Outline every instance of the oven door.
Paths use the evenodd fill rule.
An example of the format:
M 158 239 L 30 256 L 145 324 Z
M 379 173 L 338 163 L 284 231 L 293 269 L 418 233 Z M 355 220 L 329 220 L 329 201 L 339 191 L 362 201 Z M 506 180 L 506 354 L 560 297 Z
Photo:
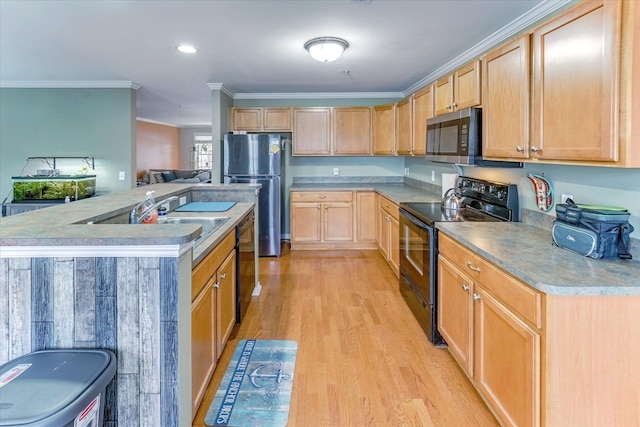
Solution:
M 434 303 L 435 291 L 433 282 L 434 262 L 431 255 L 434 248 L 433 243 L 434 231 L 433 227 L 427 225 L 420 220 L 403 209 L 400 209 L 400 268 L 410 280 L 418 289 L 430 305 Z

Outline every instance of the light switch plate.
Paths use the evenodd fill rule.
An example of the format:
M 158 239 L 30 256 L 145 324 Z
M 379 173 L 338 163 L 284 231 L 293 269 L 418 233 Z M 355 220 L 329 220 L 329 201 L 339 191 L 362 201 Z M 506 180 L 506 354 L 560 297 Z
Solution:
M 124 181 L 125 179 L 125 171 L 120 171 L 119 174 L 119 180 Z
M 335 176 L 339 176 L 339 168 L 333 168 L 333 175 Z
M 183 196 L 179 198 L 179 203 L 181 207 L 183 205 L 186 204 L 186 196 Z

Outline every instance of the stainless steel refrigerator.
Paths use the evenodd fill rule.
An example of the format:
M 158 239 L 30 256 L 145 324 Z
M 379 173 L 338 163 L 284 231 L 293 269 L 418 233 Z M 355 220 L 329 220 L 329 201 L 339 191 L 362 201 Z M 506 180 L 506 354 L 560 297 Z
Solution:
M 262 185 L 258 198 L 258 212 L 259 256 L 281 256 L 281 232 L 282 192 L 283 146 L 284 137 L 278 134 L 247 134 L 243 135 L 227 134 L 224 138 L 223 169 L 225 183 L 249 183 Z

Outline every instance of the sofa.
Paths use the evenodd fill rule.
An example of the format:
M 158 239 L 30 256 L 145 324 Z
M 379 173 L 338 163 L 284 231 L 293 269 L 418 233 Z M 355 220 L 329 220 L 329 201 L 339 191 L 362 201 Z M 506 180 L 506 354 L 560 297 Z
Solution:
M 144 174 L 142 178 L 138 180 L 138 186 L 159 183 L 211 183 L 211 173 L 209 170 L 189 169 L 149 169 Z

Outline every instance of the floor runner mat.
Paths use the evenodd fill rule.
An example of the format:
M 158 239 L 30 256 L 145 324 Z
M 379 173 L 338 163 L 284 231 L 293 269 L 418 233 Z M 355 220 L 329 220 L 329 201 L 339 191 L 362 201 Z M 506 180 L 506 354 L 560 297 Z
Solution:
M 205 424 L 209 426 L 258 427 L 281 427 L 287 425 L 297 348 L 297 341 L 267 340 L 243 340 L 239 342 L 225 373 L 224 377 L 205 418 Z

